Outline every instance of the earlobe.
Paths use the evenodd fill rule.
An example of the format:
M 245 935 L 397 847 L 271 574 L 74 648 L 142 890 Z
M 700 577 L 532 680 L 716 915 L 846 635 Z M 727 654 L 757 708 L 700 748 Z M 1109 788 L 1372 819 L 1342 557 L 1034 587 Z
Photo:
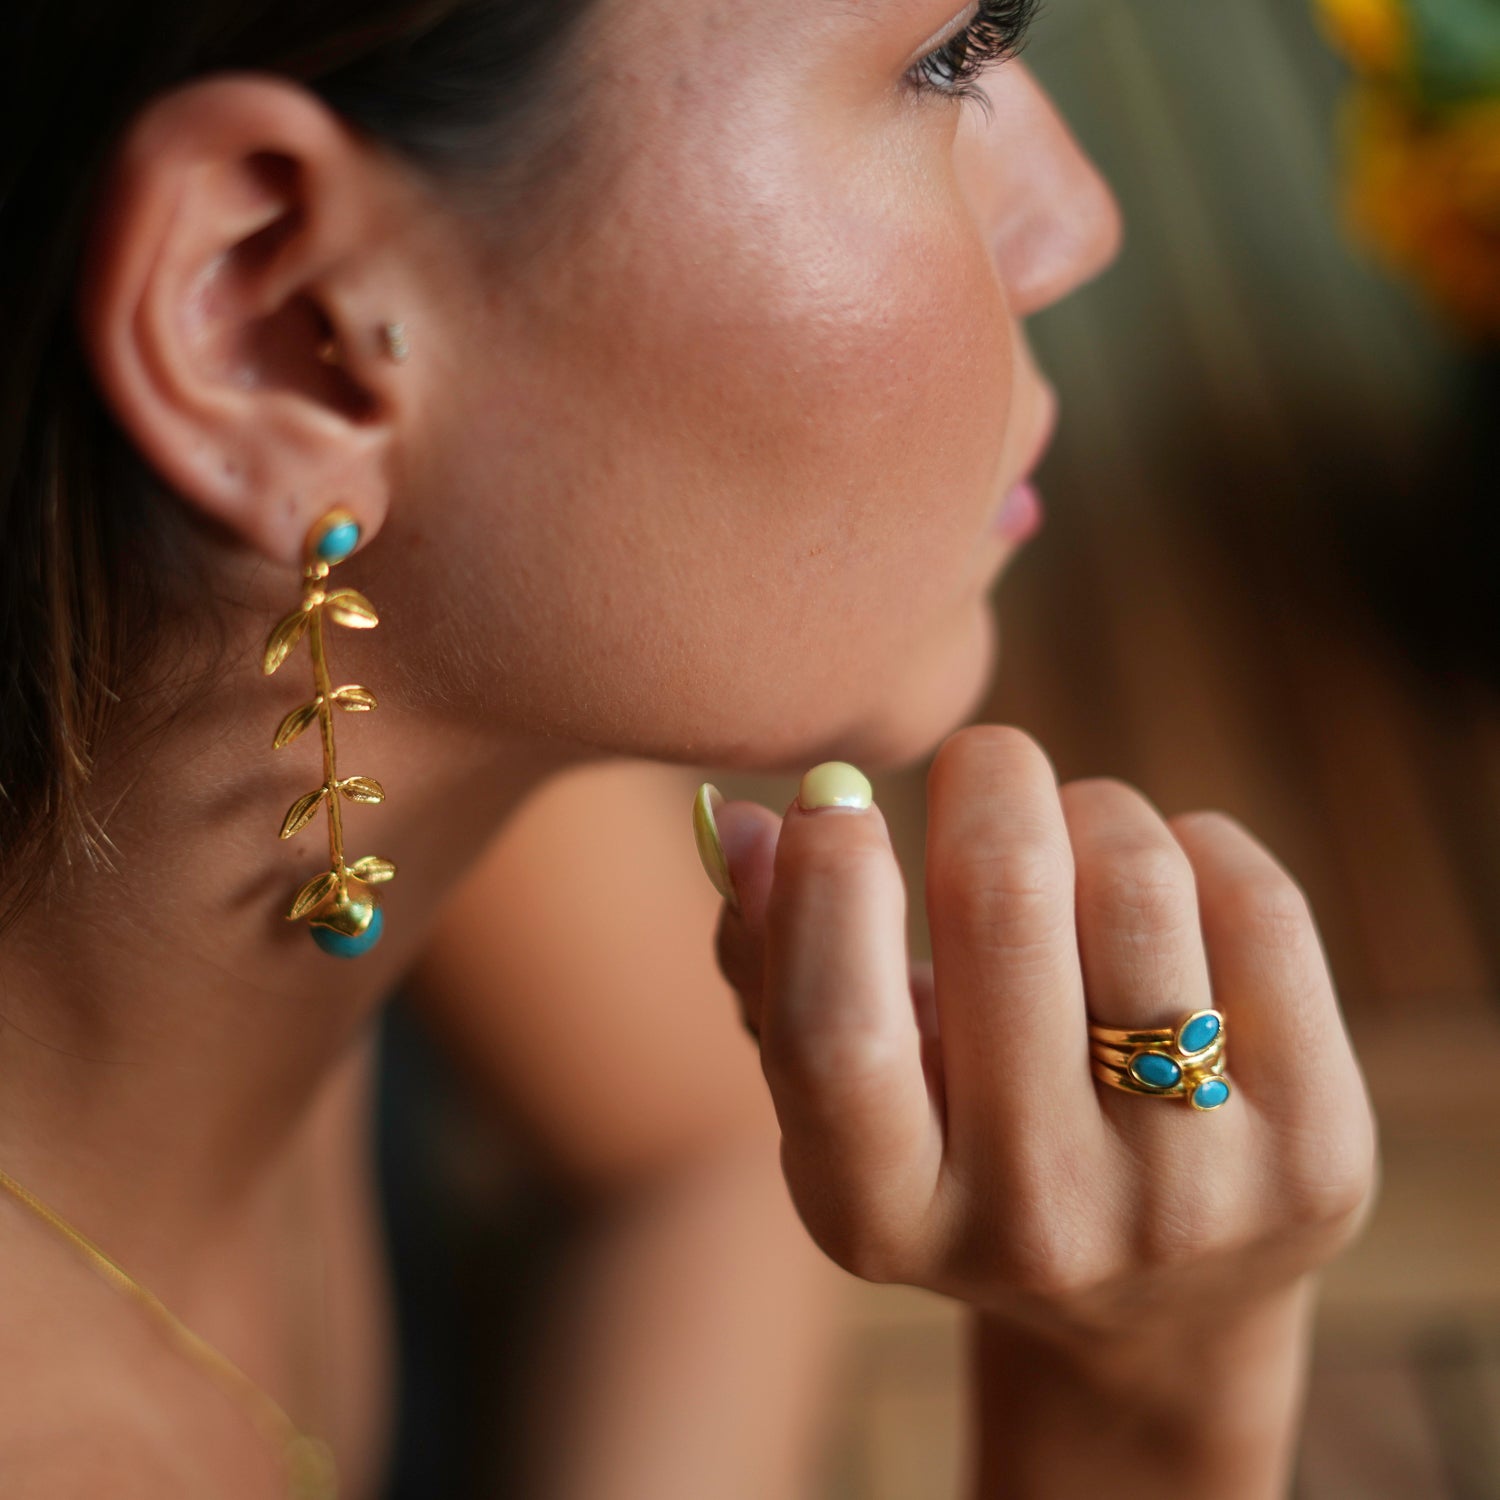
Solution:
M 105 400 L 148 463 L 184 502 L 268 558 L 295 566 L 309 525 L 335 501 L 356 514 L 366 538 L 378 530 L 387 507 L 386 462 L 395 428 L 412 406 L 378 330 L 387 322 L 405 323 L 413 295 L 393 230 L 410 210 L 411 182 L 307 91 L 270 76 L 225 75 L 197 81 L 154 100 L 133 122 L 110 168 L 87 248 L 77 305 L 80 336 Z

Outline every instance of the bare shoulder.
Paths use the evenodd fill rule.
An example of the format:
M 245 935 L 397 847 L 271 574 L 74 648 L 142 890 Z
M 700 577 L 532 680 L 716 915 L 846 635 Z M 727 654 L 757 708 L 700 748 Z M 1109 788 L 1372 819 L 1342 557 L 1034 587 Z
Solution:
M 0 1493 L 26 1500 L 94 1500 L 107 1495 L 113 1500 L 209 1500 L 215 1491 L 205 1487 L 204 1476 L 165 1447 L 122 1425 L 63 1429 L 0 1440 Z
M 277 1456 L 242 1412 L 112 1286 L 84 1271 L 26 1219 L 0 1213 L 0 1268 L 8 1293 L 0 1302 L 0 1500 L 285 1500 Z
M 133 1384 L 109 1351 L 89 1360 L 48 1358 L 44 1349 L 20 1374 L 10 1360 L 0 1366 L 10 1397 L 0 1418 L 0 1495 L 7 1500 L 179 1500 L 238 1500 L 247 1494 L 244 1485 L 227 1485 L 204 1466 L 204 1453 L 189 1442 L 198 1423 L 151 1396 L 150 1372 L 144 1367 Z

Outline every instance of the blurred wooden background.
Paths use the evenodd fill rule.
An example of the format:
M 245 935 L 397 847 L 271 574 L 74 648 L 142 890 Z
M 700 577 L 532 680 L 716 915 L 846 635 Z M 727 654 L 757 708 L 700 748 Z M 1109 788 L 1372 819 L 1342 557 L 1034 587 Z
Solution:
M 1000 586 L 1003 655 L 992 699 L 979 718 L 1023 725 L 1047 748 L 1064 779 L 1108 773 L 1138 784 L 1165 813 L 1217 806 L 1238 816 L 1280 856 L 1309 892 L 1380 1117 L 1385 1183 L 1367 1235 L 1327 1276 L 1298 1480 L 1297 1500 L 1493 1500 L 1500 1495 L 1500 702 L 1493 642 L 1498 380 L 1347 246 L 1338 227 L 1333 141 L 1344 72 L 1317 38 L 1305 0 L 1049 0 L 1028 57 L 1120 194 L 1127 220 L 1127 252 L 1105 280 L 1035 321 L 1036 348 L 1063 395 L 1066 420 L 1043 477 L 1049 521 Z M 828 1500 L 929 1500 L 957 1494 L 961 1389 L 958 1312 L 935 1297 L 850 1282 L 848 1361 L 828 1462 Z M 913 951 L 928 952 L 921 893 L 925 766 L 875 782 L 908 873 Z M 714 775 L 725 791 L 784 807 L 796 781 Z

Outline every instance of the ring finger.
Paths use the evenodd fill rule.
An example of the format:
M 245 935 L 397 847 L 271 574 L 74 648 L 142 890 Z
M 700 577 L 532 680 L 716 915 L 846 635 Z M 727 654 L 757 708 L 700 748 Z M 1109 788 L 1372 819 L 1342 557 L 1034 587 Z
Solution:
M 1104 778 L 1072 782 L 1060 790 L 1076 864 L 1076 906 L 1080 963 L 1090 1022 L 1124 1030 L 1175 1027 L 1189 1014 L 1215 1006 L 1201 930 L 1193 865 L 1160 814 L 1139 791 L 1121 782 Z M 1120 1138 L 1135 1150 L 1182 1159 L 1183 1131 L 1208 1129 L 1221 1148 L 1244 1112 L 1232 1096 L 1226 1106 L 1209 1112 L 1194 1109 L 1180 1096 L 1156 1098 L 1124 1091 L 1096 1079 L 1101 1108 Z M 1230 1074 L 1228 1041 L 1233 1018 L 1224 1017 L 1225 1072 Z M 1113 1059 L 1123 1065 L 1132 1050 L 1126 1045 Z M 1194 1146 L 1204 1144 L 1202 1135 L 1193 1135 Z

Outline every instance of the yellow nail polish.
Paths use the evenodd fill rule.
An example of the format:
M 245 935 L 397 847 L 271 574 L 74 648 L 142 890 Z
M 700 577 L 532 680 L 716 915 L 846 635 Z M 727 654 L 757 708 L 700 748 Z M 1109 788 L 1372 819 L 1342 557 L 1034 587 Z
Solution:
M 715 809 L 726 801 L 721 792 L 710 783 L 706 782 L 698 788 L 693 807 L 693 825 L 696 845 L 701 862 L 713 885 L 734 911 L 739 912 L 741 908 L 731 880 L 728 864 L 719 836 L 715 819 Z
M 840 761 L 831 761 L 817 765 L 805 773 L 800 783 L 797 800 L 804 811 L 834 806 L 867 809 L 872 804 L 872 788 L 868 779 L 853 765 Z

